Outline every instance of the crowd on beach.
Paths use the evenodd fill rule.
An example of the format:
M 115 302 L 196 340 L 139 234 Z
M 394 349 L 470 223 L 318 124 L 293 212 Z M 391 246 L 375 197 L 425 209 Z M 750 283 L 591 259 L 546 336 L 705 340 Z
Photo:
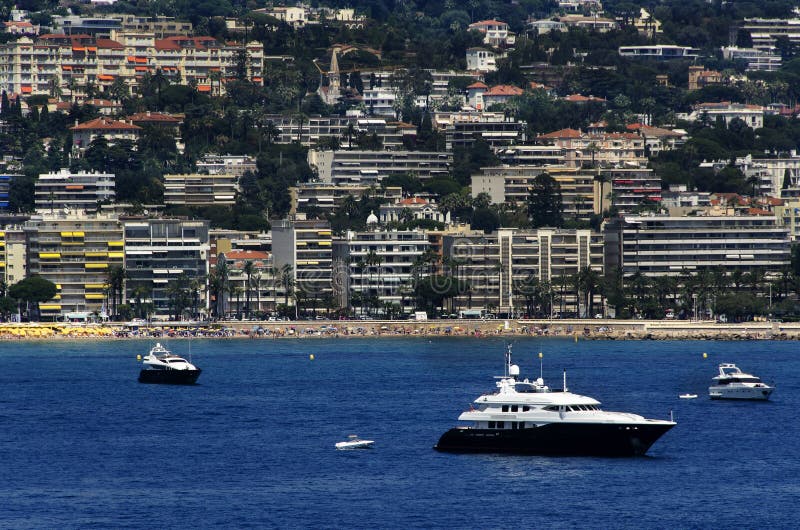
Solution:
M 671 329 L 665 330 L 627 329 L 621 326 L 525 325 L 515 321 L 505 321 L 499 324 L 488 326 L 450 325 L 442 323 L 411 324 L 407 322 L 354 325 L 322 324 L 309 325 L 288 323 L 282 325 L 218 326 L 175 327 L 154 325 L 148 326 L 134 326 L 109 324 L 95 325 L 56 323 L 19 324 L 9 323 L 0 324 L 0 340 L 61 339 L 190 338 L 241 338 L 264 339 L 332 337 L 453 336 L 471 337 L 518 336 L 535 336 L 570 337 L 600 340 L 755 340 L 759 339 L 788 340 L 800 339 L 800 332 L 775 331 L 768 329 L 728 328 L 716 330 Z

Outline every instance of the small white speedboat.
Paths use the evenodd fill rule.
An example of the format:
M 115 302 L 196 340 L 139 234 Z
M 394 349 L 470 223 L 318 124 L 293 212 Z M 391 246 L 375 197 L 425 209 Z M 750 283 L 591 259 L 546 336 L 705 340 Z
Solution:
M 698 397 L 698 395 L 697 394 L 693 394 L 685 393 L 687 394 L 683 394 L 679 395 L 679 398 L 684 399 L 694 399 Z
M 364 440 L 360 439 L 357 435 L 349 435 L 348 440 L 336 443 L 335 446 L 337 450 L 364 449 L 371 448 L 372 444 L 374 444 L 374 440 Z

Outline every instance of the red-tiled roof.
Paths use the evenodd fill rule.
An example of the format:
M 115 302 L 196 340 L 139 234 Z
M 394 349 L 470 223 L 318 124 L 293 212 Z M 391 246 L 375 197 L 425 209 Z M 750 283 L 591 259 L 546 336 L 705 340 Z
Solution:
M 470 24 L 469 27 L 471 28 L 475 28 L 483 26 L 496 25 L 507 25 L 507 23 L 501 21 L 493 20 L 482 20 L 484 21 L 480 21 Z
M 396 204 L 407 205 L 421 205 L 428 204 L 428 201 L 422 198 L 418 197 L 413 197 L 407 198 L 401 200 Z
M 261 251 L 243 250 L 232 250 L 224 254 L 227 261 L 228 260 L 264 260 L 269 258 L 269 253 Z
M 564 97 L 563 99 L 566 101 L 575 102 L 585 102 L 592 101 L 605 102 L 607 101 L 603 98 L 590 95 L 591 96 L 585 96 L 578 94 L 573 94 Z
M 124 49 L 124 46 L 120 43 L 116 41 L 109 39 L 98 38 L 95 42 L 98 48 L 109 49 Z
M 564 129 L 545 134 L 539 135 L 539 138 L 581 138 L 582 136 L 581 131 L 573 129 L 568 128 Z
M 178 124 L 181 120 L 180 119 L 170 115 L 156 112 L 142 112 L 131 115 L 126 119 L 132 123 L 141 122 L 147 122 L 170 123 Z
M 140 130 L 141 127 L 132 124 L 103 117 L 102 117 L 71 127 L 72 131 L 89 130 Z
M 523 90 L 517 87 L 508 85 L 498 85 L 491 87 L 488 91 L 484 93 L 484 97 L 487 96 L 517 96 L 523 94 Z
M 468 89 L 466 90 L 475 89 L 488 89 L 487 85 L 479 81 L 478 81 L 466 87 Z

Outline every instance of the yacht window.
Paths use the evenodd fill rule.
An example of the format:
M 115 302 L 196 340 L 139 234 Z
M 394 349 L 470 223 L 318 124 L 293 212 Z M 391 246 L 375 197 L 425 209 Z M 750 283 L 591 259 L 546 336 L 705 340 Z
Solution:
M 512 405 L 511 408 L 511 412 L 518 412 L 518 406 L 516 405 Z
M 522 411 L 525 412 L 526 412 L 530 410 L 530 407 L 528 406 L 523 406 Z
M 503 421 L 499 421 L 497 422 L 496 423 L 496 427 L 499 429 L 504 429 L 504 423 Z
M 502 405 L 502 412 L 508 412 L 509 408 L 509 406 L 507 405 Z
M 552 405 L 544 407 L 544 410 L 549 411 L 557 412 L 559 411 L 559 407 L 555 405 Z
M 495 422 L 493 421 L 489 421 L 488 424 L 488 428 L 495 428 Z

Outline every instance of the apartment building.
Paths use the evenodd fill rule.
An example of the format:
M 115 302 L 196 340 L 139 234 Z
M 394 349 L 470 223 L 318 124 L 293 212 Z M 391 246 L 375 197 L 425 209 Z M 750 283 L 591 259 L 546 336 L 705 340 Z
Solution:
M 37 210 L 53 210 L 54 208 L 76 210 L 96 211 L 100 203 L 106 203 L 113 202 L 115 198 L 115 174 L 92 172 L 81 172 L 73 173 L 67 167 L 58 171 L 39 175 L 34 184 L 34 194 L 35 206 Z
M 10 286 L 24 279 L 27 275 L 27 257 L 28 247 L 27 236 L 22 223 L 4 223 L 0 228 L 0 279 L 4 282 L 6 286 Z
M 786 37 L 792 43 L 796 45 L 800 44 L 800 19 L 796 18 L 792 19 L 773 19 L 745 18 L 741 26 L 741 30 L 749 32 L 753 44 L 753 48 L 766 52 L 772 52 L 775 48 L 776 39 L 780 37 Z
M 521 314 L 531 304 L 529 287 L 537 282 L 549 285 L 553 291 L 551 306 L 554 315 L 572 313 L 578 316 L 586 316 L 587 308 L 575 291 L 572 279 L 578 272 L 589 268 L 601 276 L 603 272 L 603 241 L 601 233 L 588 230 L 572 230 L 552 229 L 522 230 L 509 228 L 499 230 L 490 234 L 461 234 L 444 236 L 444 256 L 454 263 L 459 276 L 469 287 L 469 292 L 458 298 L 457 305 L 462 308 L 495 309 L 504 314 Z
M 624 164 L 646 165 L 645 140 L 642 136 L 634 133 L 600 133 L 590 134 L 574 129 L 564 129 L 540 135 L 535 138 L 536 144 L 553 146 L 565 150 L 565 161 L 568 165 L 577 166 L 588 165 L 592 167 L 617 165 Z
M 497 47 L 514 46 L 516 38 L 514 33 L 509 31 L 509 25 L 505 22 L 494 20 L 483 20 L 469 25 L 467 29 L 477 31 L 484 35 L 483 43 L 490 46 Z
M 125 297 L 133 307 L 139 304 L 151 304 L 155 318 L 166 319 L 171 313 L 170 285 L 182 277 L 186 278 L 192 297 L 190 312 L 194 319 L 206 313 L 208 308 L 207 276 L 209 272 L 208 258 L 209 252 L 209 222 L 177 219 L 142 219 L 128 218 L 123 221 L 125 266 L 128 277 L 125 282 Z
M 402 222 L 407 222 L 415 220 L 422 221 L 431 221 L 447 225 L 451 223 L 450 212 L 442 212 L 435 202 L 421 197 L 410 197 L 399 199 L 393 202 L 380 205 L 378 215 L 379 222 L 382 224 Z
M 211 174 L 195 173 L 193 174 L 172 174 L 164 175 L 164 202 L 168 205 L 195 206 L 211 206 L 218 205 L 229 206 L 235 204 L 236 195 L 239 191 L 237 175 L 223 173 L 219 174 Z
M 116 216 L 97 213 L 91 214 L 80 211 L 57 211 L 38 214 L 25 223 L 23 229 L 28 240 L 27 269 L 28 274 L 37 274 L 57 285 L 56 297 L 39 305 L 43 319 L 52 320 L 79 315 L 85 316 L 95 312 L 102 315 L 108 313 L 108 270 L 115 266 L 124 266 L 124 246 L 122 226 Z
M 231 250 L 223 254 L 227 263 L 229 291 L 225 295 L 227 301 L 226 306 L 226 314 L 231 317 L 242 316 L 261 315 L 277 308 L 277 304 L 282 302 L 283 287 L 280 277 L 276 277 L 271 256 L 268 252 L 256 250 Z M 249 278 L 246 270 L 251 267 Z
M 227 174 L 241 177 L 244 173 L 249 172 L 256 173 L 258 169 L 255 159 L 247 155 L 226 155 L 206 154 L 196 163 L 197 172 L 204 174 Z
M 10 187 L 13 179 L 20 175 L 10 175 L 6 174 L 4 175 L 0 175 L 0 210 L 7 210 L 9 207 L 9 197 Z
M 618 50 L 619 55 L 623 57 L 634 58 L 642 58 L 660 60 L 687 59 L 696 59 L 699 55 L 699 49 L 695 48 L 673 45 L 644 45 L 640 46 L 620 46 Z
M 479 138 L 495 149 L 524 142 L 525 138 L 526 123 L 504 115 L 498 112 L 435 112 L 433 116 L 434 127 L 445 134 L 447 152 L 459 148 L 470 148 Z
M 471 72 L 475 72 L 486 73 L 496 71 L 497 69 L 496 59 L 498 58 L 498 54 L 485 48 L 474 47 L 466 49 L 466 69 Z
M 759 49 L 755 48 L 740 48 L 735 46 L 721 47 L 722 55 L 726 60 L 737 61 L 745 61 L 747 64 L 746 71 L 776 71 L 780 69 L 782 62 L 780 54 L 776 52 L 774 48 Z
M 604 205 L 611 199 L 603 195 L 604 190 L 595 170 L 561 166 L 528 166 L 524 165 L 512 166 L 503 165 L 483 168 L 481 174 L 473 175 L 471 190 L 473 199 L 482 193 L 487 193 L 493 204 L 515 203 L 520 204 L 527 203 L 536 177 L 543 173 L 547 173 L 560 185 L 564 218 L 588 221 L 592 215 L 600 214 Z
M 389 150 L 404 149 L 403 139 L 407 135 L 416 135 L 416 127 L 382 118 L 373 117 L 369 118 L 350 116 L 313 116 L 300 120 L 296 116 L 274 115 L 265 116 L 276 128 L 275 142 L 284 144 L 298 141 L 306 147 L 315 146 L 322 138 L 333 138 L 338 139 L 343 147 L 351 148 L 357 145 L 359 135 L 375 135 L 380 141 L 384 149 Z
M 546 166 L 551 166 L 565 165 L 566 161 L 566 149 L 561 147 L 546 145 L 525 145 L 514 145 L 506 146 L 496 149 L 495 153 L 501 163 L 511 165 Z
M 728 127 L 733 119 L 740 119 L 750 128 L 755 129 L 763 127 L 764 111 L 764 107 L 757 105 L 737 103 L 733 103 L 729 101 L 722 102 L 709 102 L 699 103 L 694 106 L 691 113 L 677 115 L 678 119 L 684 119 L 695 122 L 705 118 L 712 123 L 719 119 L 723 120 Z
M 610 183 L 611 187 L 609 194 L 605 188 L 601 194 L 607 201 L 601 207 L 602 212 L 613 206 L 621 213 L 632 213 L 643 205 L 658 204 L 661 200 L 662 187 L 660 177 L 656 175 L 652 169 L 646 168 L 634 168 L 619 167 L 615 168 L 603 168 L 598 171 L 600 181 L 606 186 Z
M 261 83 L 263 76 L 263 46 L 255 41 L 244 45 L 220 43 L 211 37 L 172 36 L 159 39 L 152 33 L 113 32 L 114 40 L 83 34 L 46 34 L 33 39 L 26 37 L 0 45 L 0 87 L 8 93 L 50 95 L 55 88 L 72 97 L 84 97 L 86 87 L 91 85 L 105 93 L 118 78 L 136 93 L 144 73 L 155 74 L 158 70 L 173 83 L 185 84 L 195 82 L 199 91 L 218 95 L 224 92 L 224 81 L 237 76 L 237 60 L 244 50 L 246 58 L 246 77 L 255 83 Z
M 423 180 L 448 176 L 452 160 L 452 153 L 417 151 L 320 150 L 309 150 L 308 163 L 317 173 L 320 180 L 325 183 L 342 184 L 362 184 L 372 185 L 380 183 L 384 178 L 394 175 L 413 175 Z
M 78 154 L 86 150 L 96 138 L 103 137 L 111 145 L 121 140 L 126 140 L 132 142 L 137 142 L 142 127 L 127 122 L 115 120 L 107 117 L 100 117 L 89 121 L 78 124 L 70 128 L 73 138 L 73 147 Z
M 627 276 L 638 272 L 648 276 L 677 276 L 686 271 L 690 273 L 714 267 L 719 267 L 730 273 L 736 270 L 747 272 L 758 270 L 772 278 L 790 264 L 790 237 L 788 228 L 779 224 L 774 215 L 703 215 L 679 217 L 663 215 L 640 216 L 619 216 L 604 224 L 606 270 L 619 269 Z
M 320 182 L 312 182 L 308 183 L 300 183 L 296 186 L 289 188 L 291 204 L 290 209 L 290 215 L 299 212 L 310 212 L 319 211 L 323 213 L 331 213 L 338 209 L 348 197 L 352 197 L 356 200 L 360 200 L 364 195 L 369 193 L 373 196 L 378 196 L 393 202 L 400 200 L 403 196 L 403 188 L 391 186 L 377 189 L 373 186 L 365 184 L 336 184 Z
M 377 230 L 361 232 L 348 231 L 343 238 L 334 241 L 334 281 L 337 299 L 341 307 L 353 307 L 363 313 L 386 315 L 391 309 L 398 313 L 409 313 L 415 306 L 414 285 L 422 270 L 422 257 L 430 247 L 427 235 L 420 231 Z
M 330 224 L 326 220 L 306 219 L 301 214 L 289 219 L 272 221 L 272 237 L 273 261 L 276 268 L 289 270 L 295 298 L 289 296 L 289 303 L 318 308 L 323 307 L 322 303 L 328 296 L 333 297 L 332 278 L 332 236 Z

